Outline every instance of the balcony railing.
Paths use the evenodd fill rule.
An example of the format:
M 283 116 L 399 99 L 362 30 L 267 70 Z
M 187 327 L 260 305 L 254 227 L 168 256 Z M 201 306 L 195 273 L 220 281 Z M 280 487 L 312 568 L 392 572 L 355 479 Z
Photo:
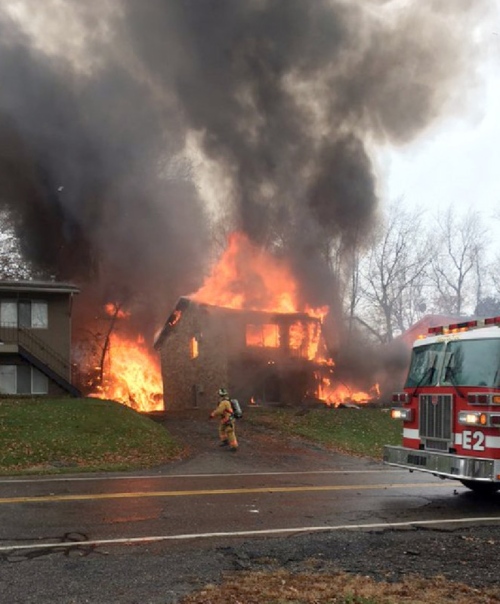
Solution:
M 68 361 L 44 342 L 41 338 L 35 336 L 31 330 L 13 325 L 2 325 L 0 328 L 0 341 L 5 344 L 16 344 L 23 347 L 30 353 L 36 357 L 59 375 L 67 380 L 71 379 L 70 365 Z

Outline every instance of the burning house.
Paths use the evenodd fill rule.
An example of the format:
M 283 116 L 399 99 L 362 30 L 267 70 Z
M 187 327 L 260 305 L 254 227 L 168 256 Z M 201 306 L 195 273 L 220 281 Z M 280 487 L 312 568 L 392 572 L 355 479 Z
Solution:
M 325 347 L 320 320 L 305 313 L 277 313 L 228 308 L 201 303 L 182 297 L 155 341 L 155 348 L 160 352 L 165 404 L 168 409 L 192 407 L 210 407 L 214 405 L 217 389 L 222 386 L 228 387 L 232 396 L 244 402 L 277 402 L 285 404 L 296 404 L 317 391 L 320 366 L 314 361 Z
M 189 297 L 182 297 L 155 339 L 155 349 L 160 353 L 164 402 L 167 409 L 212 407 L 219 387 L 225 387 L 244 404 L 266 402 L 294 405 L 309 399 L 320 400 L 330 405 L 336 405 L 347 400 L 368 400 L 374 395 L 356 391 L 335 379 L 334 363 L 329 354 L 323 324 L 328 307 L 314 308 L 299 303 L 299 287 L 288 262 L 262 250 L 241 233 L 235 232 L 230 236 L 227 247 L 199 290 Z

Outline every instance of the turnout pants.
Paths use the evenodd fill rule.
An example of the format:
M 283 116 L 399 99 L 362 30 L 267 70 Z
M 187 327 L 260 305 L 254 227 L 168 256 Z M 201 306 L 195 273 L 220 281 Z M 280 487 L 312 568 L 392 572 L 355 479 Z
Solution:
M 220 441 L 223 442 L 227 441 L 231 448 L 237 448 L 238 444 L 235 431 L 235 423 L 233 420 L 228 422 L 220 422 L 219 427 L 219 433 Z

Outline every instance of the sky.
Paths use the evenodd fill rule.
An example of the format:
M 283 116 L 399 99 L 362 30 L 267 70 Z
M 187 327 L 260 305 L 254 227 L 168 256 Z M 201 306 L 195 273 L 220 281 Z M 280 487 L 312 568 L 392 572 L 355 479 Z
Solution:
M 462 109 L 440 120 L 409 144 L 401 147 L 380 148 L 375 151 L 379 168 L 379 183 L 384 201 L 389 202 L 400 198 L 411 207 L 423 208 L 431 213 L 442 208 L 455 207 L 461 213 L 473 208 L 480 212 L 491 227 L 500 232 L 500 8 L 496 7 L 495 19 L 488 19 L 477 38 L 484 52 L 481 62 L 477 66 L 477 83 L 463 94 L 470 96 Z

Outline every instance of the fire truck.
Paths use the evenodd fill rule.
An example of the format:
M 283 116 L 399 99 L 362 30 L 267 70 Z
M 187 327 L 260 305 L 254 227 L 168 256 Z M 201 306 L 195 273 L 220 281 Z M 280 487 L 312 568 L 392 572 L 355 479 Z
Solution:
M 469 489 L 481 494 L 490 494 L 500 489 L 500 316 L 429 328 L 427 334 L 414 341 L 408 375 L 402 392 L 393 393 L 391 416 L 403 422 L 402 446 L 384 446 L 384 463 L 414 471 L 426 472 L 444 479 L 458 480 Z

